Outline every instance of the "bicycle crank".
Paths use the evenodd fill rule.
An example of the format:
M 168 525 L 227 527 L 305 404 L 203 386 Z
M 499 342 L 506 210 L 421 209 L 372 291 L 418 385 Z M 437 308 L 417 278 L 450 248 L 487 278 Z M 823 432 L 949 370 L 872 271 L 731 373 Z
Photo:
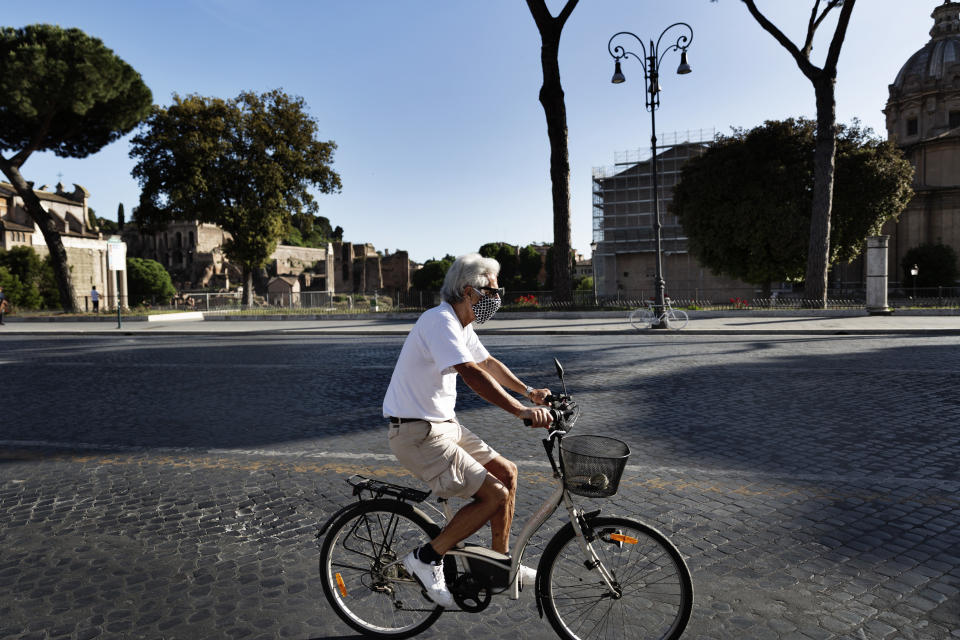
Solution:
M 474 613 L 482 611 L 487 608 L 492 598 L 492 591 L 489 580 L 484 577 L 467 573 L 459 576 L 454 583 L 451 590 L 454 600 L 463 611 Z

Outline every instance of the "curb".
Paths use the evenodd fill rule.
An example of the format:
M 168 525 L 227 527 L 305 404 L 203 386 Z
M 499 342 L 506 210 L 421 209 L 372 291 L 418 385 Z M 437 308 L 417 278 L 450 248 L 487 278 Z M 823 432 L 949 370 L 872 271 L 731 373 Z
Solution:
M 878 329 L 795 329 L 783 330 L 730 328 L 732 329 L 698 329 L 674 331 L 637 331 L 632 329 L 614 330 L 514 329 L 492 329 L 484 331 L 480 336 L 606 336 L 669 337 L 673 339 L 686 335 L 693 336 L 771 336 L 775 335 L 790 336 L 874 336 L 895 335 L 960 336 L 960 329 L 947 329 L 925 328 L 920 329 L 900 328 Z M 154 336 L 315 336 L 393 337 L 406 335 L 410 332 L 405 329 L 355 330 L 333 329 L 258 329 L 229 331 L 213 329 L 183 330 L 160 329 L 147 331 L 125 328 L 97 329 L 89 331 L 71 330 L 59 331 L 55 333 L 47 331 L 9 331 L 6 335 L 31 336 Z

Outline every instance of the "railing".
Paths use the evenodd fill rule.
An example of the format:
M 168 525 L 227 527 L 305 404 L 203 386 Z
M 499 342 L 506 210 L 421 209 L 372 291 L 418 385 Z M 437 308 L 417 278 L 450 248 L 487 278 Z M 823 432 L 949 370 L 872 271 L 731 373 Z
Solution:
M 294 293 L 281 293 L 256 296 L 253 307 L 243 307 L 241 294 L 233 292 L 184 292 L 173 298 L 149 299 L 136 306 L 136 310 L 147 312 L 170 310 L 226 315 L 237 313 L 256 315 L 287 314 L 357 314 L 391 312 L 421 312 L 442 302 L 438 291 L 343 293 L 306 291 Z M 556 299 L 552 291 L 508 291 L 504 297 L 502 310 L 514 312 L 555 311 L 625 310 L 643 306 L 653 295 L 653 288 L 646 290 L 622 291 L 612 296 L 595 295 L 592 291 L 574 291 L 568 299 Z M 691 289 L 667 292 L 674 307 L 689 310 L 733 311 L 740 310 L 787 311 L 823 308 L 819 301 L 804 299 L 801 293 L 779 292 L 769 297 L 731 294 L 728 290 Z M 894 286 L 888 291 L 888 304 L 895 309 L 960 309 L 960 287 L 943 287 L 921 288 Z M 845 288 L 828 291 L 827 309 L 842 310 L 866 309 L 866 292 L 862 289 Z M 116 312 L 116 296 L 100 295 L 99 314 Z M 80 312 L 93 313 L 92 302 L 88 295 L 80 298 Z M 125 296 L 121 301 L 125 311 L 130 307 Z
M 207 313 L 225 315 L 241 312 L 246 315 L 299 314 L 356 314 L 396 310 L 393 298 L 386 294 L 377 292 L 361 293 L 333 293 L 321 291 L 305 291 L 289 293 L 269 293 L 264 296 L 256 296 L 251 307 L 243 307 L 241 294 L 202 293 L 184 293 L 179 297 L 178 307 Z

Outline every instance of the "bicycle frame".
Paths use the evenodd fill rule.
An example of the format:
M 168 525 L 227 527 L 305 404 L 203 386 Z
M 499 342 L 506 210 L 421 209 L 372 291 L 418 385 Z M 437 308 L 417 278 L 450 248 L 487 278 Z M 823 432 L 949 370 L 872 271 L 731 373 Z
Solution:
M 561 483 L 544 502 L 535 514 L 527 520 L 511 548 L 511 562 L 508 582 L 510 586 L 510 597 L 514 600 L 519 599 L 519 581 L 517 577 L 523 553 L 529 541 L 536 532 L 553 514 L 564 499 L 566 493 Z M 446 553 L 456 558 L 469 559 L 494 564 L 488 559 L 471 552 L 470 547 L 466 545 L 462 546 L 458 545 Z M 444 501 L 444 518 L 449 522 L 455 512 L 448 501 Z M 568 497 L 565 501 L 572 518 L 576 509 Z
M 519 600 L 519 582 L 517 578 L 523 553 L 531 538 L 553 514 L 562 502 L 569 515 L 573 527 L 585 555 L 585 560 L 593 567 L 599 569 L 601 576 L 613 596 L 617 596 L 613 578 L 608 571 L 599 560 L 590 543 L 584 535 L 582 524 L 585 514 L 573 502 L 563 483 L 562 477 L 557 470 L 554 475 L 558 485 L 537 511 L 525 523 L 511 548 L 511 564 L 509 577 L 510 599 Z M 469 546 L 452 548 L 447 554 L 455 557 L 479 561 L 489 564 L 495 564 L 485 557 L 472 553 Z M 454 512 L 448 500 L 444 500 L 444 515 L 447 522 L 454 516 Z

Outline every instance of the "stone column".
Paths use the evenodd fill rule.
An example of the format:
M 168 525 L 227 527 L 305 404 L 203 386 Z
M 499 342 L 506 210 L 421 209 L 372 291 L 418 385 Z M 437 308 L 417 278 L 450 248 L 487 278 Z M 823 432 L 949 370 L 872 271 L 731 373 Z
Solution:
M 127 271 L 125 267 L 123 270 L 117 272 L 118 280 L 118 294 L 120 303 L 124 309 L 129 309 L 129 298 L 127 276 Z
M 867 237 L 867 259 L 866 304 L 868 313 L 872 315 L 882 315 L 892 313 L 892 309 L 888 306 L 888 249 L 889 235 L 884 235 Z
M 332 243 L 327 243 L 326 247 L 325 268 L 325 288 L 327 293 L 333 294 L 335 290 L 336 272 L 336 264 L 334 252 L 334 248 Z

